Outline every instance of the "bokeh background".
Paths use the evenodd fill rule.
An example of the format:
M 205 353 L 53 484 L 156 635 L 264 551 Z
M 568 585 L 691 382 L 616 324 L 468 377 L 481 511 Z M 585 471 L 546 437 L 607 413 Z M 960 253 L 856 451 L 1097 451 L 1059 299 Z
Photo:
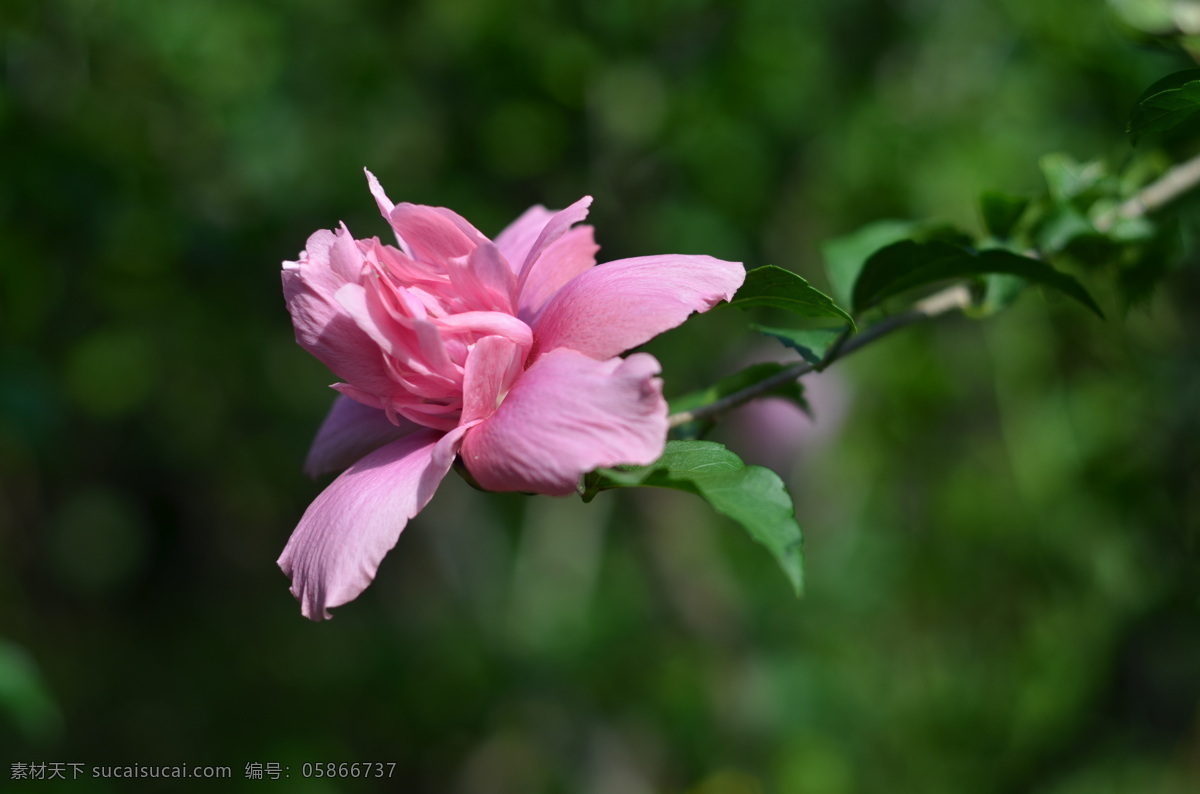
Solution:
M 604 494 L 593 503 L 477 493 L 453 477 L 403 535 L 372 588 L 324 625 L 303 621 L 274 560 L 319 484 L 300 475 L 305 449 L 331 400 L 331 375 L 294 344 L 278 274 L 312 231 L 346 221 L 359 238 L 385 232 L 361 172 L 368 165 L 395 199 L 450 206 L 492 234 L 534 202 L 559 208 L 588 192 L 603 260 L 676 251 L 788 267 L 822 284 L 820 242 L 880 218 L 941 218 L 977 230 L 979 190 L 1038 191 L 1038 158 L 1049 150 L 1126 162 L 1125 116 L 1142 89 L 1192 62 L 1120 21 L 1099 0 L 808 0 L 609 0 L 605 2 L 230 0 L 16 0 L 4 3 L 0 139 L 0 722 L 0 780 L 15 762 L 226 764 L 244 790 L 754 794 L 806 792 L 1192 792 L 1200 789 L 1200 605 L 1198 601 L 1200 270 L 1190 257 L 1147 304 L 1124 313 L 1092 278 L 1111 319 L 1033 293 L 985 324 L 957 318 L 906 331 L 838 365 L 810 386 L 817 424 L 778 404 L 747 408 L 718 431 L 748 461 L 775 464 L 791 485 L 807 540 L 809 594 L 798 602 L 766 553 L 696 499 L 669 492 Z M 744 330 L 745 317 L 719 310 L 653 342 L 674 395 L 764 356 L 789 357 Z M 303 762 L 394 761 L 392 781 L 298 780 Z M 252 762 L 290 766 L 288 784 L 241 779 Z M 1168 141 L 1173 158 L 1193 155 L 1200 140 Z M 126 790 L 115 781 L 90 781 L 89 790 Z

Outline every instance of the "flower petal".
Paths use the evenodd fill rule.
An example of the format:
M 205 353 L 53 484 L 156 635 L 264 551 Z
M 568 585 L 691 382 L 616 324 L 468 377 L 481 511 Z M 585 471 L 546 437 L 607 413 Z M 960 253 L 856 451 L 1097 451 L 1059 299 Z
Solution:
M 594 266 L 596 262 L 595 255 L 599 247 L 595 244 L 593 228 L 589 226 L 579 226 L 571 229 L 548 247 L 531 267 L 519 296 L 518 315 L 527 321 L 561 288 L 578 275 Z
M 585 196 L 566 208 L 555 213 L 548 220 L 536 239 L 520 267 L 518 288 L 523 289 L 531 268 L 546 248 L 567 233 L 571 226 L 584 220 L 587 216 L 589 207 L 593 200 L 591 196 Z
M 443 334 L 472 335 L 479 337 L 491 335 L 503 336 L 528 349 L 532 346 L 533 334 L 528 325 L 512 315 L 498 312 L 488 312 L 470 311 L 438 318 L 432 322 Z
M 664 255 L 614 261 L 586 270 L 563 287 L 549 300 L 533 322 L 534 338 L 533 358 L 559 347 L 572 348 L 597 359 L 606 359 L 645 342 L 664 331 L 679 325 L 694 311 L 705 311 L 720 301 L 730 299 L 745 279 L 743 265 L 706 256 Z
M 447 263 L 451 284 L 460 300 L 466 306 L 476 310 L 497 311 L 513 314 L 516 291 L 516 279 L 499 249 L 493 243 L 485 242 L 474 248 L 466 258 L 453 259 Z
M 461 451 L 465 465 L 483 488 L 500 491 L 525 491 L 557 495 L 571 494 L 582 474 L 602 466 L 651 463 L 663 453 L 667 429 L 667 405 L 662 396 L 658 361 L 646 353 L 599 362 L 575 351 L 561 349 L 546 353 L 520 376 L 495 413 L 465 434 Z
M 384 555 L 394 546 L 404 525 L 426 505 L 447 472 L 454 456 L 434 453 L 443 434 L 429 430 L 420 430 L 393 442 L 362 458 L 332 482 L 307 509 L 277 563 L 292 582 L 291 592 L 300 601 L 303 615 L 314 620 L 330 618 L 329 609 L 352 601 L 370 584 Z
M 454 257 L 467 256 L 475 246 L 486 241 L 485 237 L 461 216 L 446 208 L 402 203 L 394 207 L 389 215 L 389 221 L 398 236 L 408 248 L 415 259 L 427 262 L 441 262 Z
M 510 339 L 502 336 L 486 336 L 476 342 L 467 359 L 464 370 L 462 422 L 469 423 L 491 416 L 505 397 L 520 373 L 526 349 Z
M 539 204 L 531 207 L 495 237 L 494 243 L 501 252 L 515 274 L 519 273 L 531 249 L 545 226 L 555 213 Z
M 362 264 L 361 252 L 345 227 L 336 232 L 319 232 L 308 239 L 308 247 L 299 262 L 285 264 L 282 276 L 286 304 L 293 320 L 296 341 L 339 377 L 369 392 L 385 394 L 391 390 L 380 349 L 334 296 L 337 291 L 355 282 Z
M 394 203 L 389 199 L 375 175 L 364 167 L 364 172 L 367 178 L 369 189 L 376 201 L 381 213 L 385 218 L 389 218 L 390 214 L 394 208 Z
M 382 446 L 418 429 L 416 424 L 400 419 L 400 425 L 393 424 L 382 409 L 365 405 L 339 394 L 319 429 L 308 453 L 304 468 L 305 473 L 312 477 L 344 469 L 359 459 Z

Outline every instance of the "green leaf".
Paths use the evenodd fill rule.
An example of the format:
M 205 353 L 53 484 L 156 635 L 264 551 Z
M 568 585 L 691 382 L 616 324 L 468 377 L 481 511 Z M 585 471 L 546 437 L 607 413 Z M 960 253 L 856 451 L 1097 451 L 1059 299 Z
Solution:
M 1164 225 L 1150 240 L 1130 246 L 1128 263 L 1119 271 L 1117 281 L 1125 309 L 1148 302 L 1156 286 L 1171 269 L 1178 265 L 1181 242 L 1178 221 Z
M 1060 203 L 1068 202 L 1103 187 L 1103 182 L 1109 177 L 1103 162 L 1097 161 L 1079 163 L 1065 153 L 1051 153 L 1040 158 L 1039 164 L 1053 200 Z
M 1061 251 L 1078 238 L 1095 236 L 1099 234 L 1093 224 L 1084 213 L 1071 205 L 1063 203 L 1053 207 L 1040 221 L 1035 235 L 1039 249 L 1045 252 Z
M 751 328 L 776 339 L 785 345 L 799 352 L 803 358 L 815 367 L 821 365 L 829 349 L 849 329 L 786 329 L 774 328 L 751 324 Z
M 1131 112 L 1127 132 L 1135 141 L 1142 135 L 1167 131 L 1184 121 L 1200 110 L 1200 69 L 1189 69 L 1169 75 L 1151 85 L 1142 95 Z
M 881 220 L 862 227 L 851 234 L 826 241 L 821 248 L 826 270 L 835 298 L 842 304 L 849 304 L 853 293 L 853 287 L 864 264 L 877 250 L 898 241 L 911 237 L 918 226 L 917 222 L 898 220 Z
M 978 306 L 971 311 L 971 316 L 978 318 L 984 318 L 995 314 L 1011 305 L 1028 286 L 1028 282 L 1024 279 L 1013 275 L 1002 273 L 988 274 L 985 278 L 983 294 Z
M 61 731 L 61 716 L 33 660 L 23 648 L 0 638 L 0 714 L 5 713 L 22 733 L 30 740 L 42 741 L 53 737 Z
M 805 317 L 826 317 L 845 321 L 853 327 L 854 322 L 850 315 L 826 295 L 810 285 L 805 279 L 794 273 L 778 267 L 770 265 L 749 270 L 745 281 L 729 304 L 745 309 L 760 306 L 766 306 L 784 309 Z
M 980 197 L 981 210 L 986 228 L 989 234 L 999 240 L 1007 240 L 1011 235 L 1013 230 L 1030 204 L 1030 199 L 1023 197 L 1018 197 L 992 191 L 986 191 Z
M 1054 288 L 1082 303 L 1102 318 L 1104 314 L 1083 287 L 1072 277 L 1054 269 L 1043 262 L 999 249 L 978 252 L 940 241 L 925 243 L 902 241 L 882 249 L 868 260 L 855 286 L 854 305 L 857 312 L 876 305 L 885 299 L 914 288 L 945 280 L 995 273 L 1005 273 L 1021 277 L 1031 282 Z
M 798 595 L 803 591 L 803 541 L 801 529 L 795 520 L 792 501 L 779 477 L 769 469 L 756 466 L 746 466 L 740 458 L 720 444 L 703 441 L 669 441 L 660 460 L 648 466 L 598 470 L 591 475 L 585 499 L 589 499 L 602 490 L 620 487 L 661 487 L 689 492 L 706 500 L 717 512 L 734 520 L 773 555 Z
M 1172 0 L 1109 0 L 1110 4 L 1124 22 L 1134 28 L 1143 32 L 1158 35 L 1165 35 L 1176 29 L 1172 13 Z
M 723 378 L 713 385 L 670 400 L 670 413 L 676 413 L 692 410 L 711 403 L 775 376 L 790 366 L 782 363 L 768 362 L 752 365 L 732 375 Z M 798 380 L 793 379 L 762 395 L 783 397 L 792 401 L 807 412 L 808 406 L 803 394 L 803 388 Z

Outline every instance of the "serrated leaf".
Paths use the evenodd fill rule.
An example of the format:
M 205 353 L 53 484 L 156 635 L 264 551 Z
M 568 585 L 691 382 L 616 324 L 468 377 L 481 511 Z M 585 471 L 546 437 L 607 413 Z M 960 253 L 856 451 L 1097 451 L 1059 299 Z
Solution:
M 850 234 L 826 241 L 820 248 L 835 299 L 842 304 L 849 304 L 853 293 L 853 287 L 864 264 L 874 252 L 890 244 L 911 237 L 918 226 L 917 222 L 900 220 L 882 220 L 867 225 Z
M 730 302 L 734 306 L 744 309 L 760 306 L 766 306 L 783 309 L 804 317 L 837 319 L 849 323 L 853 328 L 854 322 L 850 315 L 829 297 L 812 286 L 801 276 L 776 266 L 769 265 L 753 269 L 747 272 L 746 280 Z
M 1200 69 L 1190 69 L 1168 75 L 1151 85 L 1141 96 L 1131 112 L 1127 132 L 1135 141 L 1142 135 L 1167 131 L 1189 118 L 1200 110 Z
M 660 461 L 648 466 L 598 470 L 590 478 L 588 494 L 616 487 L 661 487 L 689 492 L 706 500 L 719 513 L 739 523 L 753 539 L 765 546 L 783 570 L 798 595 L 803 591 L 802 532 L 794 517 L 794 507 L 783 483 L 773 471 L 759 466 L 746 466 L 740 458 L 720 444 L 703 441 L 669 441 Z
M 993 191 L 986 191 L 980 195 L 980 207 L 987 232 L 998 240 L 1007 240 L 1011 235 L 1013 230 L 1030 204 L 1030 200 L 1025 197 L 1013 196 Z
M 1088 293 L 1074 278 L 1051 267 L 1043 262 L 999 249 L 978 252 L 940 241 L 925 243 L 902 241 L 882 249 L 869 259 L 855 287 L 854 304 L 856 311 L 862 311 L 888 298 L 914 288 L 946 280 L 995 273 L 1005 273 L 1056 289 L 1082 303 L 1102 318 L 1103 313 Z
M 823 362 L 830 347 L 846 333 L 847 329 L 781 329 L 751 324 L 752 329 L 774 338 L 796 351 L 807 361 L 814 366 L 818 366 Z
M 695 391 L 670 400 L 669 407 L 671 413 L 690 411 L 711 403 L 775 376 L 791 365 L 774 362 L 767 362 L 752 365 L 720 380 L 707 388 Z M 791 380 L 763 394 L 762 396 L 776 396 L 790 400 L 807 412 L 808 406 L 803 394 L 803 388 L 798 380 Z

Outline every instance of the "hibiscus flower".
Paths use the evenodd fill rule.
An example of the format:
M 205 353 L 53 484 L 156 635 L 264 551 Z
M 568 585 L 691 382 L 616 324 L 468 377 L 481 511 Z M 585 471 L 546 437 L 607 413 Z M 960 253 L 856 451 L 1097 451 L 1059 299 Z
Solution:
M 313 476 L 347 467 L 307 509 L 278 561 L 306 618 L 329 619 L 329 609 L 351 601 L 369 585 L 383 556 L 394 546 L 405 524 L 425 506 L 457 457 L 481 488 L 566 496 L 576 490 L 582 475 L 598 467 L 651 463 L 663 454 L 668 416 L 656 359 L 648 354 L 619 355 L 732 296 L 744 279 L 743 265 L 706 256 L 668 255 L 633 258 L 596 265 L 593 228 L 581 225 L 591 201 L 589 196 L 556 213 L 535 205 L 491 241 L 458 214 L 444 208 L 391 202 L 368 171 L 369 187 L 395 234 L 397 246 L 353 238 L 346 227 L 313 233 L 297 261 L 283 264 L 283 288 L 298 342 L 344 381 L 333 386 L 340 394 L 314 440 L 305 468 Z

